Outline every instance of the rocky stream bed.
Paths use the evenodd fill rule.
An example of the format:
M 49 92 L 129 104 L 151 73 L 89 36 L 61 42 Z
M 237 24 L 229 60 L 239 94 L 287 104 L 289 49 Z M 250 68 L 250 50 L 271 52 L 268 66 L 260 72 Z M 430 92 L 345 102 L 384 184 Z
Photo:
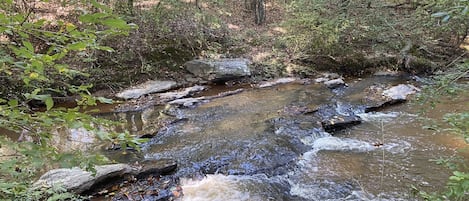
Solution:
M 102 152 L 120 164 L 117 169 L 108 170 L 108 166 L 100 168 L 96 177 L 80 170 L 53 170 L 45 175 L 38 181 L 38 185 L 50 185 L 70 181 L 74 184 L 67 189 L 75 192 L 94 195 L 94 200 L 297 200 L 413 200 L 409 186 L 414 185 L 433 190 L 441 187 L 449 173 L 431 162 L 433 152 L 440 151 L 444 154 L 454 154 L 454 146 L 449 142 L 441 143 L 426 131 L 422 130 L 414 109 L 405 103 L 409 97 L 419 92 L 419 83 L 413 77 L 400 74 L 371 76 L 366 78 L 347 80 L 336 74 L 323 74 L 316 79 L 283 78 L 250 85 L 215 87 L 211 85 L 196 85 L 167 92 L 175 87 L 175 83 L 156 81 L 148 82 L 153 85 L 165 85 L 163 90 L 150 92 L 140 95 L 133 93 L 147 87 L 141 86 L 119 94 L 129 95 L 126 99 L 131 99 L 116 107 L 112 112 L 99 114 L 104 117 L 121 121 L 132 133 L 151 140 L 143 145 L 140 153 L 130 150 L 124 156 L 120 150 L 107 150 Z M 218 74 L 208 73 L 211 79 L 226 79 Z M 86 179 L 81 183 L 75 178 Z

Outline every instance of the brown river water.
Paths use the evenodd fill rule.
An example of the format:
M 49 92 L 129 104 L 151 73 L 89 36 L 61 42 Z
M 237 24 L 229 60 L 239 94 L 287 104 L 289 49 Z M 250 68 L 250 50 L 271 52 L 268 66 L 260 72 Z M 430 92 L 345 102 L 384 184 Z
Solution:
M 136 134 L 155 134 L 153 138 L 142 146 L 142 153 L 122 155 L 106 151 L 109 157 L 119 162 L 129 162 L 146 159 L 175 159 L 179 166 L 174 174 L 183 190 L 182 200 L 194 201 L 289 200 L 419 200 L 412 192 L 411 185 L 431 193 L 443 190 L 451 171 L 435 162 L 436 159 L 458 157 L 469 159 L 466 142 L 461 137 L 444 130 L 439 131 L 422 128 L 431 125 L 428 117 L 438 121 L 448 112 L 469 111 L 469 93 L 465 92 L 454 98 L 445 97 L 433 108 L 427 108 L 412 101 L 388 107 L 378 112 L 363 113 L 363 92 L 367 87 L 377 85 L 391 86 L 402 83 L 418 84 L 409 78 L 380 76 L 349 82 L 346 88 L 331 90 L 320 84 L 287 84 L 261 89 L 246 87 L 242 93 L 212 100 L 196 107 L 186 108 L 169 108 L 162 106 L 151 107 L 141 111 L 112 113 L 106 105 L 101 116 L 124 122 L 120 129 L 126 129 Z M 320 123 L 321 117 L 319 113 L 301 111 L 312 111 L 327 104 L 333 105 L 337 113 L 346 115 L 352 113 L 362 118 L 362 123 L 344 130 L 328 133 L 323 130 Z M 199 95 L 212 95 L 237 88 L 218 86 Z M 180 121 L 161 127 L 161 121 L 167 112 Z M 75 130 L 69 135 L 80 135 L 80 130 Z
M 153 159 L 170 158 L 178 161 L 178 169 L 175 174 L 180 180 L 184 195 L 181 200 L 384 200 L 419 200 L 411 192 L 411 185 L 428 192 L 441 191 L 444 187 L 451 172 L 441 165 L 436 165 L 435 159 L 459 156 L 469 160 L 469 153 L 460 149 L 467 146 L 462 138 L 447 131 L 439 132 L 422 128 L 430 123 L 424 118 L 429 117 L 439 120 L 446 112 L 467 111 L 469 107 L 469 97 L 467 93 L 463 93 L 456 98 L 446 98 L 433 109 L 424 108 L 427 115 L 421 115 L 422 108 L 416 103 L 410 102 L 389 107 L 378 112 L 364 113 L 355 107 L 347 108 L 349 103 L 358 105 L 363 94 L 360 94 L 365 88 L 375 84 L 395 85 L 401 83 L 415 83 L 407 78 L 385 77 L 374 77 L 356 81 L 352 81 L 346 89 L 330 90 L 319 84 L 287 84 L 264 89 L 247 88 L 243 93 L 213 100 L 194 108 L 176 109 L 176 113 L 182 120 L 168 126 L 158 132 L 143 148 L 142 158 Z M 335 103 L 337 110 L 351 110 L 362 118 L 362 123 L 344 130 L 331 133 L 324 132 L 318 122 L 319 117 L 315 114 L 303 114 L 296 112 L 299 108 L 316 108 L 328 103 Z M 161 113 L 162 107 L 155 107 L 140 112 L 113 114 L 128 124 L 127 128 L 139 133 L 156 132 L 151 126 Z M 224 91 L 223 87 L 217 87 L 215 92 Z

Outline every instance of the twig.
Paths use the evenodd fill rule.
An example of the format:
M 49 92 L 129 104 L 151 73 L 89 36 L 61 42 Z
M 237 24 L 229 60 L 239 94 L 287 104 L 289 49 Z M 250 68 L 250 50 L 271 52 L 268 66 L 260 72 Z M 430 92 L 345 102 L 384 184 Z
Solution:
M 384 176 L 385 164 L 385 150 L 383 145 L 382 152 L 382 165 L 381 170 L 380 185 L 380 189 L 383 189 Z M 384 146 L 384 122 L 382 121 L 380 121 L 381 125 L 381 134 L 382 140 L 381 138 L 381 142 Z M 381 193 L 380 195 L 377 197 L 380 197 Z

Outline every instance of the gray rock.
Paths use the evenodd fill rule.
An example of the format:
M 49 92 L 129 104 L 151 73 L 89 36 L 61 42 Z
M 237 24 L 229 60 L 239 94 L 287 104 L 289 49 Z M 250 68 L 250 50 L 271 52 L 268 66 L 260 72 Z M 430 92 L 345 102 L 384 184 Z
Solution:
M 317 78 L 313 81 L 316 83 L 322 83 L 327 81 L 330 79 L 323 77 L 319 77 L 321 78 Z
M 339 74 L 335 73 L 321 73 L 321 76 L 320 77 L 315 79 L 314 82 L 317 83 L 323 83 L 330 80 L 342 78 Z
M 203 86 L 196 85 L 191 87 L 185 88 L 181 90 L 173 92 L 169 92 L 157 94 L 161 102 L 166 102 L 186 97 L 196 92 L 197 92 L 207 89 L 205 88 L 207 87 Z
M 406 100 L 408 95 L 414 94 L 419 91 L 421 90 L 412 85 L 408 84 L 399 84 L 399 85 L 392 87 L 384 91 L 383 91 L 382 95 L 387 97 L 393 100 Z
M 117 94 L 116 95 L 117 98 L 126 99 L 135 99 L 147 94 L 166 91 L 173 88 L 177 86 L 177 83 L 173 81 L 161 81 L 155 80 L 153 81 L 148 81 L 144 83 L 139 85 L 123 91 Z
M 168 104 L 172 105 L 176 105 L 186 107 L 193 107 L 201 103 L 208 102 L 205 97 L 201 97 L 197 98 L 187 98 L 179 99 L 168 102 Z
M 168 159 L 162 159 L 158 160 L 147 160 L 142 162 L 140 168 L 139 166 L 138 173 L 135 175 L 140 178 L 151 174 L 165 174 L 169 173 L 173 171 L 177 168 L 177 164 L 174 160 Z
M 341 78 L 341 76 L 339 74 L 335 73 L 322 73 L 321 76 L 326 78 L 329 79 L 334 79 Z
M 325 121 L 323 121 L 321 122 L 322 126 L 326 132 L 332 132 L 345 129 L 361 123 L 361 118 L 357 116 L 353 115 L 354 116 L 334 116 L 331 118 Z
M 345 82 L 340 78 L 336 78 L 338 79 L 328 80 L 330 81 L 325 81 L 324 83 L 327 87 L 332 89 L 337 88 L 341 86 L 346 86 Z
M 75 193 L 80 194 L 90 189 L 94 185 L 109 178 L 120 177 L 134 173 L 135 169 L 129 165 L 125 164 L 113 164 L 111 165 L 96 166 L 96 175 L 93 176 L 91 172 L 85 171 L 77 167 L 69 169 L 65 168 L 51 170 L 46 173 L 40 177 L 38 181 L 33 184 L 34 187 L 39 187 L 43 186 L 48 187 L 52 186 L 59 185 L 67 190 Z
M 43 175 L 33 184 L 34 188 L 49 187 L 59 185 L 68 191 L 80 194 L 86 192 L 100 190 L 94 188 L 104 187 L 107 185 L 102 182 L 115 181 L 120 181 L 128 176 L 135 176 L 140 177 L 151 174 L 161 174 L 168 173 L 175 170 L 177 166 L 176 162 L 170 159 L 162 159 L 164 160 L 152 161 L 144 161 L 142 164 L 133 166 L 126 164 L 118 164 L 95 166 L 96 172 L 95 176 L 91 172 L 85 171 L 77 167 L 71 168 L 64 168 L 51 170 Z
M 370 112 L 379 110 L 386 107 L 407 101 L 409 95 L 414 94 L 420 91 L 420 89 L 412 85 L 408 84 L 399 84 L 399 85 L 391 87 L 385 90 L 381 89 L 375 89 L 376 93 L 367 95 L 366 99 L 370 100 L 368 104 L 366 104 L 365 112 Z
M 332 132 L 341 130 L 357 125 L 361 123 L 361 118 L 355 114 L 359 109 L 355 106 L 347 103 L 337 102 L 333 104 L 327 104 L 320 107 L 316 113 L 321 120 L 321 124 L 326 132 Z
M 273 86 L 281 84 L 284 84 L 294 82 L 298 80 L 297 78 L 280 78 L 270 81 L 268 81 L 260 83 L 258 87 L 260 88 L 264 88 Z
M 238 58 L 239 59 L 232 59 L 208 60 L 194 60 L 186 62 L 184 65 L 187 71 L 188 71 L 194 75 L 208 81 L 227 81 L 233 79 L 252 75 L 251 74 L 248 64 L 249 66 L 250 61 L 246 59 L 242 59 Z

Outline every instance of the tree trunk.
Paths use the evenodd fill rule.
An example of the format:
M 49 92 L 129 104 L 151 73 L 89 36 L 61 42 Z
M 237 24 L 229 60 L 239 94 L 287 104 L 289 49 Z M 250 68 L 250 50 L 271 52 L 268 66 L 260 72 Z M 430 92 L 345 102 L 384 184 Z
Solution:
M 255 23 L 259 25 L 263 24 L 265 21 L 266 14 L 265 7 L 265 0 L 245 0 L 244 3 L 245 9 L 249 11 L 253 11 L 255 16 Z
M 265 21 L 266 14 L 265 7 L 265 0 L 254 0 L 255 2 L 254 13 L 255 11 L 255 20 L 256 24 L 260 25 L 264 23 Z

